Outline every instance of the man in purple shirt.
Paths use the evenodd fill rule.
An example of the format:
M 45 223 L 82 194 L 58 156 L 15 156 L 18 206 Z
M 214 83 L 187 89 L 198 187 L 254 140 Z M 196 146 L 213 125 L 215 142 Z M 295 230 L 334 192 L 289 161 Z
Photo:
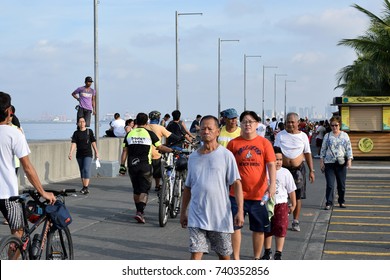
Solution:
M 77 120 L 82 117 L 85 119 L 87 128 L 88 127 L 90 127 L 91 115 L 91 114 L 95 115 L 95 100 L 96 92 L 91 86 L 93 82 L 92 78 L 88 76 L 85 79 L 85 86 L 80 87 L 75 90 L 71 95 L 77 100 L 79 101 L 79 103 L 77 115 Z

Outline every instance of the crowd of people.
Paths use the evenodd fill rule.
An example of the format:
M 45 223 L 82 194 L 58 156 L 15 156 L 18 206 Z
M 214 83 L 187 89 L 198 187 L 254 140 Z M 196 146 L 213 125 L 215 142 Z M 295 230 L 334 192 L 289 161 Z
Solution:
M 145 211 L 154 178 L 155 191 L 161 191 L 161 153 L 173 152 L 172 144 L 179 146 L 186 140 L 191 141 L 199 137 L 203 145 L 189 156 L 188 173 L 185 184 L 180 215 L 180 222 L 183 228 L 188 228 L 191 259 L 201 259 L 209 250 L 208 243 L 221 259 L 240 259 L 241 234 L 246 214 L 249 220 L 249 228 L 252 233 L 253 259 L 272 259 L 272 236 L 275 236 L 275 260 L 281 259 L 289 222 L 289 213 L 293 214 L 291 231 L 300 232 L 300 215 L 303 199 L 307 198 L 306 189 L 307 178 L 312 184 L 315 180 L 314 158 L 319 158 L 321 170 L 325 175 L 326 181 L 325 195 L 326 201 L 325 210 L 330 210 L 334 203 L 334 189 L 337 184 L 338 203 L 341 208 L 345 208 L 345 184 L 347 169 L 351 167 L 353 156 L 350 140 L 346 132 L 341 131 L 341 118 L 335 115 L 328 121 L 314 123 L 300 117 L 295 113 L 288 113 L 285 120 L 273 118 L 264 122 L 254 111 L 244 111 L 239 115 L 233 107 L 221 112 L 219 117 L 197 115 L 189 130 L 181 119 L 181 112 L 177 109 L 161 118 L 161 113 L 156 110 L 138 113 L 135 119 L 123 120 L 117 112 L 106 133 L 111 137 L 123 137 L 123 148 L 120 160 L 120 174 L 124 175 L 128 172 L 133 189 L 133 198 L 136 210 L 134 218 L 140 225 L 145 223 Z M 20 235 L 23 224 L 20 205 L 9 202 L 9 197 L 18 193 L 15 158 L 19 160 L 29 180 L 42 196 L 53 204 L 55 200 L 53 194 L 45 192 L 28 157 L 30 150 L 23 134 L 11 126 L 15 110 L 11 105 L 11 96 L 0 91 L 0 131 L 3 136 L 0 140 L 1 155 L 0 160 L 0 209 L 12 232 Z M 93 131 L 89 128 L 91 115 L 95 113 L 95 92 L 91 87 L 92 77 L 85 77 L 85 86 L 77 88 L 71 95 L 79 101 L 77 113 L 77 129 L 73 134 L 68 158 L 72 159 L 75 150 L 82 184 L 81 193 L 87 195 L 89 191 L 90 170 L 93 157 L 98 158 L 98 149 Z M 317 151 L 313 157 L 310 145 L 314 138 Z

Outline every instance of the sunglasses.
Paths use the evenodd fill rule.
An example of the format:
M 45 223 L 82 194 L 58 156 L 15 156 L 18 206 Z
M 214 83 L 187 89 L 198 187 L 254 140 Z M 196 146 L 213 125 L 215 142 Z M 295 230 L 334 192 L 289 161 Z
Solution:
M 340 125 L 337 124 L 332 124 L 331 127 L 336 127 Z

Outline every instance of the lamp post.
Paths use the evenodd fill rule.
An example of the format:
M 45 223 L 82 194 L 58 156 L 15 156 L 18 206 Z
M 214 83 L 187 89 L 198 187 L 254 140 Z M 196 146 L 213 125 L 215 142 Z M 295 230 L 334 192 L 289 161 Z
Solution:
M 218 109 L 217 116 L 219 117 L 221 110 L 221 106 L 220 89 L 220 73 L 221 49 L 221 43 L 224 42 L 238 42 L 240 41 L 236 39 L 230 40 L 224 40 L 220 38 L 218 38 Z
M 182 15 L 204 15 L 201 13 L 178 13 L 176 10 L 175 15 L 175 32 L 176 50 L 176 110 L 179 110 L 179 82 L 178 63 L 178 17 Z
M 285 96 L 284 100 L 285 98 L 284 103 L 284 121 L 286 121 L 286 117 L 287 113 L 286 111 L 287 97 L 287 83 L 290 82 L 297 82 L 294 80 L 285 80 Z
M 261 58 L 261 56 L 259 55 L 248 55 L 244 54 L 244 111 L 246 111 L 246 59 L 249 57 L 256 57 Z
M 276 116 L 277 114 L 276 111 L 276 78 L 279 76 L 287 76 L 287 74 L 274 74 L 274 107 L 273 116 L 277 117 Z
M 94 83 L 95 83 L 94 87 L 96 92 L 95 99 L 95 132 L 97 145 L 99 145 L 99 97 L 100 93 L 98 89 L 99 84 L 98 65 L 98 7 L 97 7 L 99 2 L 98 0 L 94 0 Z
M 264 83 L 264 77 L 265 69 L 268 68 L 279 68 L 276 66 L 267 66 L 263 65 L 263 80 L 262 95 L 262 119 L 263 121 L 265 116 L 264 107 L 264 92 L 265 88 Z

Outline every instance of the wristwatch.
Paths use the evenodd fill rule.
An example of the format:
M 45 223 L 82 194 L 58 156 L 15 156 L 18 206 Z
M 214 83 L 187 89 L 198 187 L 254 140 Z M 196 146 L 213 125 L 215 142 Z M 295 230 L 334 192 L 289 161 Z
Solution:
M 310 169 L 310 174 L 311 172 L 315 173 L 315 170 L 313 168 L 311 171 Z

